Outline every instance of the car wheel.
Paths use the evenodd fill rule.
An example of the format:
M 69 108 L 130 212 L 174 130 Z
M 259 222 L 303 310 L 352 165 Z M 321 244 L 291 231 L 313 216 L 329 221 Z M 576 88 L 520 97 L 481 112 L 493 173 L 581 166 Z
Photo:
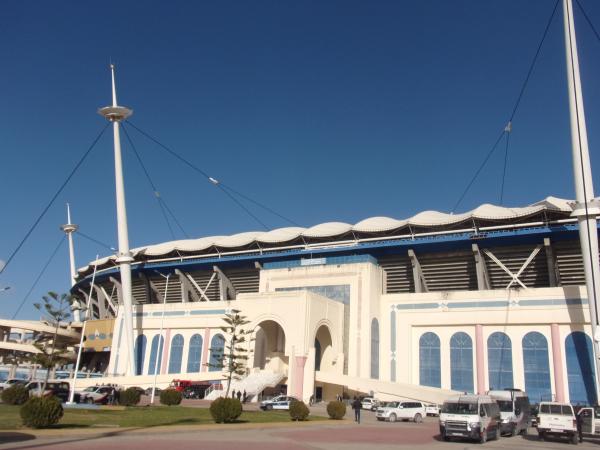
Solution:
M 510 431 L 511 437 L 513 437 L 517 435 L 517 427 L 515 423 L 511 428 L 511 433 Z
M 265 409 L 268 410 L 273 410 L 273 405 L 268 404 L 270 405 L 266 405 Z
M 571 437 L 571 443 L 575 445 L 579 444 L 578 443 L 578 438 L 577 434 L 572 434 Z
M 417 423 L 421 423 L 423 420 L 422 415 L 419 413 L 417 413 L 414 417 L 414 422 Z
M 394 423 L 392 422 L 396 422 L 397 417 L 396 416 L 393 412 L 392 414 L 390 414 L 389 418 L 389 422 Z
M 487 442 L 487 429 L 484 429 L 482 432 L 480 439 L 480 443 L 483 444 Z
M 538 435 L 539 439 L 543 441 L 544 439 L 545 441 L 545 433 L 543 432 L 538 432 Z
M 447 442 L 450 441 L 450 437 L 445 434 L 447 433 L 443 433 L 442 435 L 442 439 Z
M 94 404 L 94 402 L 93 398 L 89 397 L 91 398 L 87 398 L 86 401 L 87 404 Z

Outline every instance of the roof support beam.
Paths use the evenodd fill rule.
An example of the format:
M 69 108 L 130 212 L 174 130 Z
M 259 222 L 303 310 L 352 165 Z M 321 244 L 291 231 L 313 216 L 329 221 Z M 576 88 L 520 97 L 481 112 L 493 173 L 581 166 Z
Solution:
M 103 286 L 99 286 L 95 289 L 99 288 L 102 292 L 110 308 L 113 312 L 113 314 L 116 318 L 117 313 L 117 309 L 113 302 L 112 301 L 112 295 L 111 293 L 110 297 Z M 114 288 L 113 286 L 113 290 L 114 292 Z
M 113 277 L 109 277 L 109 279 L 113 284 L 115 288 L 116 286 L 118 302 L 121 306 L 123 304 L 122 289 L 121 283 L 115 278 Z
M 220 301 L 232 300 L 236 298 L 237 294 L 235 288 L 230 280 L 217 266 L 213 266 L 214 272 L 218 274 L 219 278 Z
M 181 284 L 182 290 L 181 288 L 182 296 L 182 303 L 187 303 L 191 295 L 193 301 L 200 302 L 201 300 L 196 291 L 192 286 L 186 274 L 179 269 L 175 269 L 175 272 L 177 275 Z
M 477 278 L 478 290 L 487 290 L 491 289 L 491 285 L 489 276 L 485 260 L 479 248 L 478 244 L 472 244 L 472 249 L 475 260 L 476 266 L 476 274 Z
M 550 287 L 555 287 L 560 285 L 560 274 L 557 267 L 556 260 L 550 238 L 544 238 L 544 245 L 547 262 L 549 281 Z
M 428 292 L 427 283 L 423 273 L 419 262 L 414 250 L 408 248 L 408 255 L 411 261 L 412 266 L 413 270 L 413 275 L 415 290 L 416 293 L 424 292 Z
M 210 301 L 210 300 L 206 294 L 206 292 L 211 284 L 213 280 L 216 276 L 216 273 L 213 273 L 204 290 L 203 290 L 189 273 L 185 273 L 186 276 L 193 286 L 197 289 L 204 301 Z

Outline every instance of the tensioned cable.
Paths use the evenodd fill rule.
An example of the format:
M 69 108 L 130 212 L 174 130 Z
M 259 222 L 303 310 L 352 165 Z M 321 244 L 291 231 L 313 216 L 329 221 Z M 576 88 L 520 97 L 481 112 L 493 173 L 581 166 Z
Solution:
M 113 251 L 115 250 L 115 248 L 92 237 L 82 232 L 78 229 L 77 231 L 77 235 L 79 235 L 82 237 L 107 249 Z
M 41 220 L 45 215 L 56 199 L 60 194 L 82 164 L 99 140 L 110 123 L 108 121 L 77 163 L 66 179 L 62 184 L 38 217 L 15 249 L 6 261 L 4 266 L 0 270 L 0 275 L 4 272 L 10 263 L 30 236 Z
M 21 302 L 18 308 L 10 320 L 14 320 L 37 285 L 37 284 L 43 275 L 57 253 L 66 238 L 66 234 L 61 237 L 61 239 L 44 266 L 27 293 Z
M 525 91 L 530 79 L 544 42 L 546 38 L 553 19 L 556 13 L 560 0 L 556 0 L 556 1 L 551 14 L 547 22 L 541 39 L 539 43 L 532 61 L 530 65 L 526 76 L 516 100 L 509 119 L 507 122 L 507 127 L 511 125 L 519 107 Z M 463 192 L 451 211 L 454 213 L 478 176 L 481 171 L 484 167 L 491 156 L 495 151 L 502 137 L 506 132 L 506 126 L 488 153 Z
M 166 203 L 162 198 L 145 165 L 142 160 L 140 155 L 129 134 L 125 127 L 122 127 L 126 137 L 146 177 L 146 178 L 152 189 L 164 219 L 168 227 L 173 240 L 177 239 L 176 238 L 163 203 Z M 187 235 L 184 230 L 180 227 L 184 235 L 187 237 Z
M 600 35 L 594 26 L 591 20 L 584 9 L 579 0 L 575 0 L 580 9 L 584 17 L 598 40 L 600 41 Z
M 210 176 L 203 170 L 184 158 L 149 134 L 142 130 L 130 121 L 125 121 L 140 133 L 155 143 L 185 164 L 202 175 L 212 184 L 218 187 L 231 198 L 234 198 L 224 190 L 226 189 L 232 192 L 250 202 L 292 224 L 298 226 L 297 223 L 259 202 L 239 192 L 226 184 L 221 182 Z M 242 207 L 248 213 L 248 208 L 243 207 L 239 201 L 235 202 Z M 256 221 L 256 216 L 250 213 L 250 214 Z M 264 224 L 259 220 L 257 221 L 264 226 Z

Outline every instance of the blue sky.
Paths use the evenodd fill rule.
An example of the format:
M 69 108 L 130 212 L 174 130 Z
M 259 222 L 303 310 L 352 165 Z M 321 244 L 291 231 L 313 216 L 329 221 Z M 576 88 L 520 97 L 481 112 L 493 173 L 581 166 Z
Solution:
M 120 103 L 134 108 L 133 122 L 218 179 L 304 226 L 330 221 L 354 222 L 376 215 L 404 218 L 426 209 L 449 211 L 507 121 L 555 0 L 456 1 L 430 0 L 418 2 L 401 1 L 113 2 L 9 2 L 3 5 L 0 21 L 0 71 L 1 206 L 0 260 L 6 259 L 105 123 L 95 110 L 110 103 L 109 60 L 116 63 Z M 513 125 L 504 204 L 522 206 L 549 196 L 573 198 L 562 16 L 559 8 Z M 61 237 L 60 225 L 65 221 L 65 202 L 71 202 L 74 220 L 86 234 L 116 247 L 112 134 L 107 132 L 11 264 L 0 276 L 0 286 L 12 286 L 0 295 L 0 316 L 11 317 Z M 163 198 L 192 238 L 262 229 L 258 224 L 210 183 L 132 130 L 131 136 Z M 171 235 L 137 161 L 123 139 L 131 246 L 171 240 Z M 596 149 L 600 140 L 600 45 L 580 14 L 576 15 L 593 170 L 599 171 Z M 504 154 L 499 148 L 457 211 L 498 202 Z M 32 303 L 48 290 L 64 292 L 69 286 L 67 246 L 63 245 L 18 317 L 37 318 Z M 76 241 L 76 256 L 79 267 L 107 250 L 79 237 Z M 270 228 L 289 225 L 280 218 L 246 204 Z M 596 27 L 600 29 L 600 2 L 580 0 Z

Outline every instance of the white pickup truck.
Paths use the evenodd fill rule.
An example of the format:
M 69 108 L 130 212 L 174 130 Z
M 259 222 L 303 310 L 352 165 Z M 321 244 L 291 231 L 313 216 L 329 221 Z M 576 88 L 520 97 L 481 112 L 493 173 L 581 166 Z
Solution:
M 539 406 L 538 420 L 538 424 L 537 428 L 540 439 L 544 440 L 546 436 L 551 435 L 568 437 L 573 444 L 578 444 L 577 423 L 573 408 L 570 404 L 553 402 L 541 402 Z
M 582 427 L 582 432 L 586 434 L 600 435 L 600 407 L 596 406 L 597 407 L 585 407 L 580 409 L 578 413 L 581 419 Z

